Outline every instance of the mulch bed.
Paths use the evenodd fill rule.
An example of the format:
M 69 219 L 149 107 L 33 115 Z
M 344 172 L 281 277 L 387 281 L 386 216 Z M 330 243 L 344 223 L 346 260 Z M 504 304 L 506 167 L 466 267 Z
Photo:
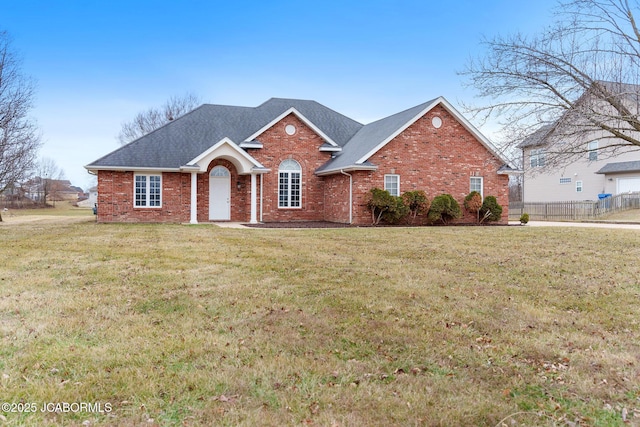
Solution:
M 252 224 L 242 224 L 248 227 L 259 228 L 342 228 L 355 227 L 349 224 L 328 222 L 326 221 L 301 221 L 299 222 L 275 222 Z
M 245 226 L 255 228 L 278 228 L 282 229 L 293 228 L 359 228 L 374 227 L 373 225 L 355 225 L 340 223 L 336 223 L 324 221 L 301 221 L 297 222 L 273 222 L 253 224 L 242 224 Z M 381 224 L 375 227 L 432 227 L 453 226 L 509 226 L 509 224 L 495 223 L 485 223 L 481 224 L 473 223 L 456 223 L 447 225 L 439 224 L 435 224 L 427 226 L 421 225 L 409 225 L 405 224 L 391 225 Z

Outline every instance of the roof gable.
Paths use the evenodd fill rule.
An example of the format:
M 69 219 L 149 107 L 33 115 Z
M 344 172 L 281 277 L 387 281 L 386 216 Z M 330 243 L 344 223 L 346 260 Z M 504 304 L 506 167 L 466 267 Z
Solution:
M 401 112 L 379 120 L 364 126 L 349 142 L 344 148 L 344 152 L 318 169 L 318 173 L 323 174 L 333 173 L 347 168 L 356 169 L 360 167 L 370 169 L 372 165 L 368 163 L 369 159 L 396 137 L 439 104 L 444 108 L 492 154 L 506 164 L 509 163 L 498 151 L 489 140 L 485 137 L 443 97 L 439 97 Z

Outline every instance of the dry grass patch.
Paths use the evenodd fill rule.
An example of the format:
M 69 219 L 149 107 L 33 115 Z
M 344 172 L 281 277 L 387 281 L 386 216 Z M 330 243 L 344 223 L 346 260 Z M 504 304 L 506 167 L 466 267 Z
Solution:
M 640 332 L 638 326 L 640 233 L 622 230 L 504 227 L 413 228 L 290 230 L 237 230 L 202 226 L 144 225 L 103 225 L 73 221 L 52 226 L 45 223 L 0 224 L 0 289 L 0 397 L 6 402 L 99 402 L 113 405 L 111 413 L 1 413 L 5 425 L 339 425 L 496 425 L 501 420 L 529 425 L 622 425 L 624 420 L 639 422 Z

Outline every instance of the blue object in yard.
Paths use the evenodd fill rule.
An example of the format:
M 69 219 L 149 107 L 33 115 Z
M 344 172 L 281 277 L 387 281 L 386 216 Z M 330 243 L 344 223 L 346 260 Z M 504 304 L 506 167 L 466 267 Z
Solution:
M 602 193 L 604 194 L 599 194 L 598 197 L 600 200 L 610 197 L 612 197 L 612 194 L 608 193 Z
M 93 210 L 93 214 L 96 215 L 97 215 L 97 204 L 94 204 Z

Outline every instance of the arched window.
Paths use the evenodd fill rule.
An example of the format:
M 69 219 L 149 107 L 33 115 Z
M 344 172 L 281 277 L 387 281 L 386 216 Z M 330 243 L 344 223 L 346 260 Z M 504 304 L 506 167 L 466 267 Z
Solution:
M 226 177 L 230 176 L 229 170 L 223 166 L 215 166 L 211 171 L 210 176 L 213 177 Z
M 297 208 L 301 207 L 301 173 L 302 169 L 299 163 L 292 159 L 287 159 L 282 162 L 279 167 L 279 202 L 278 206 L 281 208 Z

